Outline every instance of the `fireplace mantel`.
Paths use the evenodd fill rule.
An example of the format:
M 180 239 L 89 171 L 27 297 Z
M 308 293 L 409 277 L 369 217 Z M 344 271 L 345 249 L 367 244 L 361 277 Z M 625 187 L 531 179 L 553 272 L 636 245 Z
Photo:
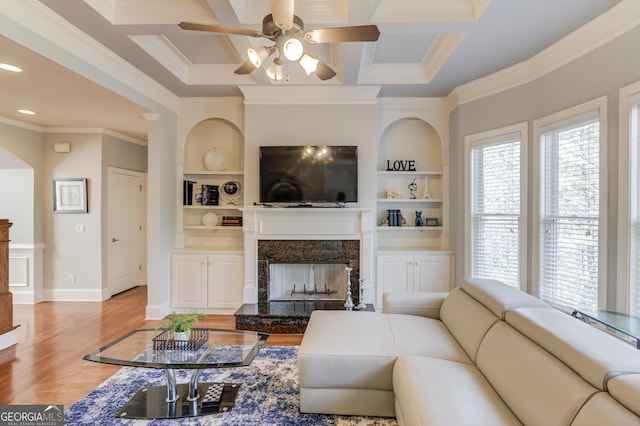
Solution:
M 257 258 L 257 244 L 259 240 L 360 240 L 360 278 L 364 279 L 365 303 L 373 303 L 375 297 L 372 282 L 374 258 L 373 241 L 375 229 L 375 210 L 366 208 L 326 208 L 304 207 L 296 208 L 274 207 L 245 207 L 241 209 L 243 216 L 244 248 L 244 303 L 257 303 L 258 299 Z

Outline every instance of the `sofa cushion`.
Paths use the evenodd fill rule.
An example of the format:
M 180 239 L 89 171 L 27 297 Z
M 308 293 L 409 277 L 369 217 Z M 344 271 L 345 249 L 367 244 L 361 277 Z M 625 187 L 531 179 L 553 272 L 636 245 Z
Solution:
M 608 383 L 609 393 L 615 399 L 637 415 L 640 415 L 640 374 L 629 374 L 627 375 L 620 375 L 612 378 Z
M 503 321 L 498 321 L 487 333 L 478 350 L 476 365 L 500 396 L 523 423 L 527 425 L 568 425 L 578 412 L 580 408 L 597 390 L 559 360 L 511 327 Z
M 392 371 L 396 356 L 396 348 L 387 316 L 383 313 L 351 311 L 325 311 L 317 310 L 312 312 L 308 325 L 302 340 L 298 354 L 299 381 L 301 387 L 314 388 L 352 388 L 392 390 Z
M 487 331 L 498 318 L 490 311 L 462 290 L 459 288 L 453 290 L 443 303 L 440 314 L 442 322 L 458 342 L 464 349 L 471 360 L 475 361 L 476 353 L 482 339 Z
M 640 351 L 600 330 L 582 321 L 550 307 L 545 309 L 529 308 L 516 309 L 506 313 L 506 321 L 513 327 L 555 356 L 579 374 L 591 384 L 601 390 L 607 390 L 607 381 L 615 375 L 629 372 L 640 373 Z
M 570 426 L 594 426 L 613 425 L 636 426 L 640 425 L 640 418 L 620 404 L 606 392 L 599 392 L 589 399 L 576 416 Z
M 466 278 L 461 281 L 460 287 L 466 292 L 485 306 L 501 319 L 503 319 L 506 312 L 512 309 L 522 307 L 548 307 L 548 305 L 539 299 L 499 281 L 491 279 L 475 278 Z
M 479 371 L 472 365 L 427 357 L 413 356 L 403 356 L 398 358 L 394 368 L 393 383 L 396 400 L 396 415 L 403 425 L 431 425 L 435 426 L 466 425 L 485 425 L 489 426 L 508 425 L 520 425 L 521 423 L 504 403 Z
M 437 319 L 439 319 L 439 314 L 442 303 L 448 295 L 448 293 L 416 292 L 395 292 L 391 293 L 384 293 L 382 297 L 383 309 L 383 313 L 394 313 L 416 315 Z
M 398 356 L 405 355 L 422 355 L 466 363 L 472 362 L 463 349 L 453 337 L 441 321 L 414 315 L 387 314 L 389 322 L 395 341 L 396 353 Z

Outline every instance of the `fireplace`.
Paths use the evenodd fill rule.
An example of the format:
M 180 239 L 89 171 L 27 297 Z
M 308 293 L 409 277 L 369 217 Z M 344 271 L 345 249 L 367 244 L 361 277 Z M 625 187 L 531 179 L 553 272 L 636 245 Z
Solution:
M 354 303 L 359 303 L 359 263 L 360 255 L 359 250 L 360 242 L 356 240 L 259 240 L 258 245 L 257 267 L 258 271 L 258 303 L 264 303 L 276 300 L 345 300 L 346 296 L 347 279 L 346 268 L 351 268 L 351 290 Z M 291 294 L 292 284 L 296 284 L 295 294 Z M 305 290 L 315 295 L 304 294 Z M 326 292 L 331 294 L 322 294 L 325 290 L 326 283 Z M 289 295 L 284 294 L 289 290 Z
M 373 272 L 373 239 L 375 228 L 374 209 L 360 208 L 281 208 L 243 207 L 244 256 L 245 266 L 244 303 L 235 313 L 237 329 L 262 331 L 270 333 L 303 333 L 310 315 L 315 310 L 345 309 L 347 282 L 346 268 L 350 268 L 351 293 L 354 304 L 359 305 L 359 286 L 363 285 L 365 310 L 374 310 L 375 290 L 371 279 Z M 270 280 L 275 277 L 281 281 L 283 273 L 285 283 L 276 284 L 270 289 Z M 277 269 L 286 265 L 294 271 L 281 272 Z M 330 268 L 328 272 L 317 272 L 316 268 Z M 336 284 L 330 288 L 328 284 L 329 276 Z M 296 282 L 296 287 L 290 286 L 292 280 Z M 284 300 L 293 296 L 293 300 Z
M 304 300 L 308 301 L 339 300 L 346 300 L 347 294 L 347 282 L 349 263 L 336 261 L 334 262 L 307 262 L 293 263 L 273 262 L 269 263 L 268 275 L 269 279 L 269 287 L 267 291 L 269 301 L 287 301 Z

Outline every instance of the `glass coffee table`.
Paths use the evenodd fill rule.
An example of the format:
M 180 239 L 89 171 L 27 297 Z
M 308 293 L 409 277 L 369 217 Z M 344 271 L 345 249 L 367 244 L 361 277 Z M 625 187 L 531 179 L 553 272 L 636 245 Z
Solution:
M 85 355 L 82 359 L 103 363 L 125 366 L 164 369 L 167 381 L 166 385 L 145 387 L 137 391 L 116 415 L 117 417 L 139 419 L 164 419 L 186 417 L 229 411 L 233 406 L 240 384 L 232 383 L 199 383 L 199 377 L 203 369 L 209 369 L 248 366 L 269 337 L 267 333 L 206 328 L 193 328 L 189 341 L 178 341 L 169 338 L 167 332 L 162 332 L 155 329 L 142 329 L 134 330 L 95 351 Z M 176 383 L 175 369 L 192 369 L 189 383 Z

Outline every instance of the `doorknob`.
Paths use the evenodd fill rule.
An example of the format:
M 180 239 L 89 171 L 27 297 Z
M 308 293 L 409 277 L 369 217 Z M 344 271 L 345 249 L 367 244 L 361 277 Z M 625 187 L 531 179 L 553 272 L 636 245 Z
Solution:
M 118 241 L 120 241 L 120 239 L 112 238 L 112 242 L 114 242 L 114 243 Z

